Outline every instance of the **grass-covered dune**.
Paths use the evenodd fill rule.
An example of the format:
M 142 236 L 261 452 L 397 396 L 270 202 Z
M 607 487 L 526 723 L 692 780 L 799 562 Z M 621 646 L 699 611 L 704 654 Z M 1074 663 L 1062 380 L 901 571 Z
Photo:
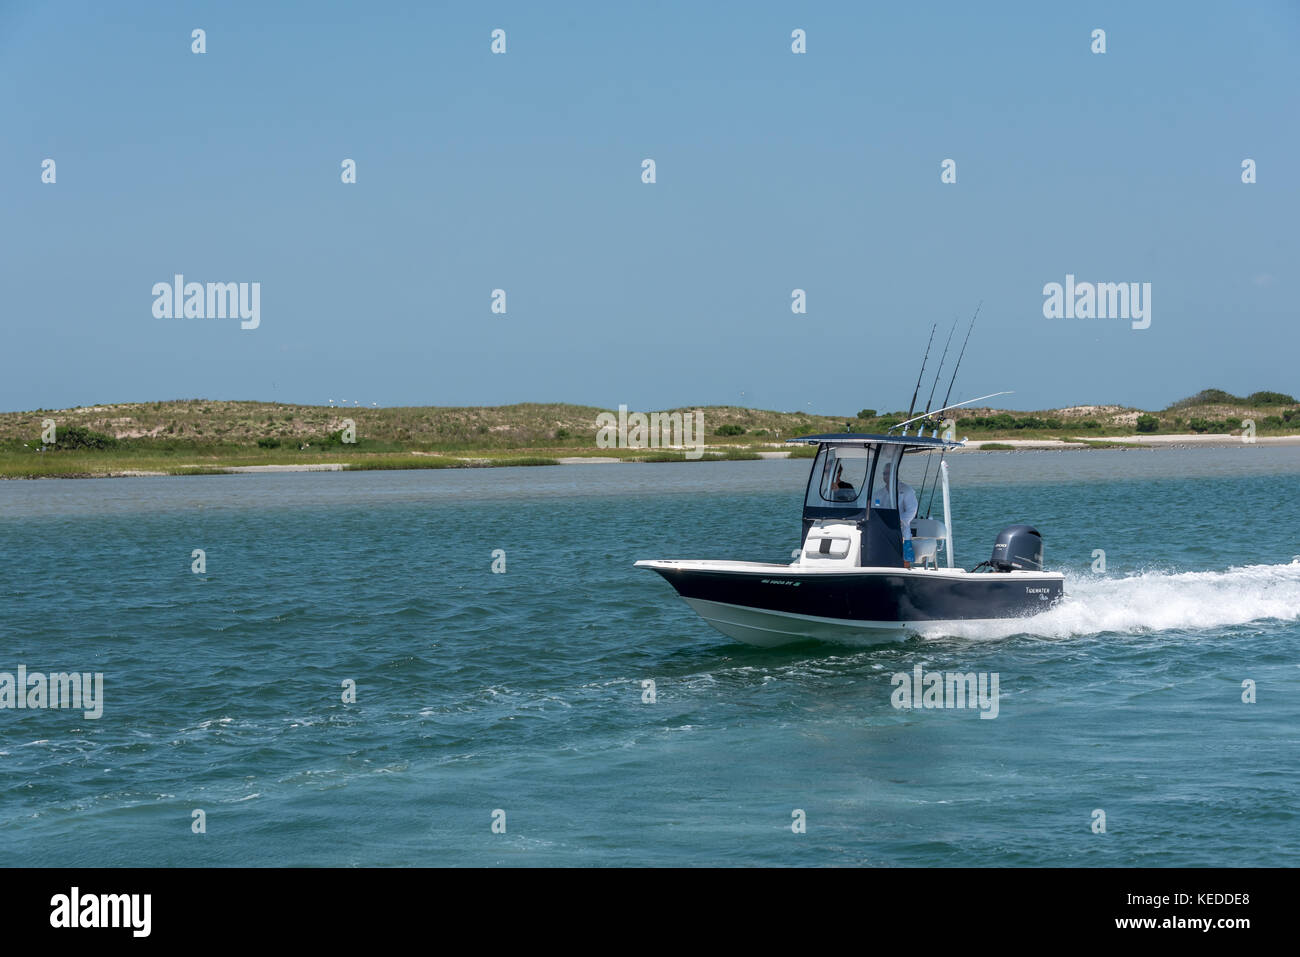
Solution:
M 464 451 L 547 448 L 575 454 L 594 449 L 597 414 L 610 410 L 589 406 L 530 403 L 497 407 L 401 407 L 389 408 L 292 405 L 259 402 L 192 399 L 160 402 L 105 405 L 72 409 L 0 413 L 0 441 L 39 441 L 43 419 L 53 418 L 60 427 L 77 426 L 136 445 L 180 442 L 192 445 L 258 445 L 288 447 L 325 444 L 350 418 L 355 424 L 358 443 L 387 446 L 389 450 Z M 798 432 L 843 430 L 846 420 L 834 417 L 717 406 L 703 407 L 706 438 L 724 440 L 735 436 L 708 434 L 726 426 L 742 429 L 746 439 L 775 441 Z M 684 413 L 694 409 L 663 410 Z
M 173 474 L 201 473 L 242 466 L 340 464 L 346 468 L 431 468 L 553 464 L 561 457 L 596 456 L 645 461 L 687 461 L 679 450 L 599 448 L 596 443 L 597 415 L 610 410 L 589 406 L 532 403 L 495 407 L 350 407 L 193 399 L 0 413 L 0 477 L 71 477 L 158 472 Z M 1155 412 L 1113 405 L 1080 406 L 1027 412 L 988 408 L 959 410 L 956 433 L 984 443 L 1002 438 L 1083 440 L 1166 433 L 1240 433 L 1252 420 L 1257 435 L 1300 433 L 1300 406 L 1291 395 L 1263 391 L 1242 397 L 1211 388 Z M 906 412 L 865 409 L 842 417 L 761 410 L 732 406 L 703 407 L 705 459 L 751 458 L 791 437 L 815 432 L 883 432 L 903 419 Z M 55 442 L 44 441 L 53 422 Z M 662 410 L 686 415 L 696 409 Z
M 1195 434 L 1213 433 L 1239 435 L 1248 421 L 1254 421 L 1256 434 L 1290 434 L 1300 431 L 1300 407 L 1294 397 L 1280 392 L 1257 392 L 1243 398 L 1217 389 L 1207 389 L 1158 411 L 1150 411 L 1113 405 L 1079 406 L 1027 413 L 988 409 L 963 410 L 957 421 L 957 431 L 979 432 L 982 437 L 1008 437 L 1016 434 L 1039 435 L 1046 433 L 1069 434 L 1085 438 L 1090 435 Z

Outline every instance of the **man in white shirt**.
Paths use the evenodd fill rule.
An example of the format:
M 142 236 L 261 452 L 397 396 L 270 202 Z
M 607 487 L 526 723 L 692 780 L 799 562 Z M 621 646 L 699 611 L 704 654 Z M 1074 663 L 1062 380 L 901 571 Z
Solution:
M 918 511 L 917 497 L 913 487 L 899 480 L 897 497 L 903 546 L 904 568 L 910 568 L 914 554 L 910 526 Z M 883 468 L 883 481 L 887 490 L 892 477 L 892 463 L 886 463 Z

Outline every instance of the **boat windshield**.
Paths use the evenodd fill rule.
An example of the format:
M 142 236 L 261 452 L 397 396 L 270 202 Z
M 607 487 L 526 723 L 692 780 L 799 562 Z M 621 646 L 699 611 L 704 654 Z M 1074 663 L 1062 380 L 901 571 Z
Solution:
M 821 449 L 814 464 L 812 480 L 809 484 L 806 505 L 819 507 L 838 506 L 861 508 L 869 473 L 871 449 L 863 447 L 828 446 Z

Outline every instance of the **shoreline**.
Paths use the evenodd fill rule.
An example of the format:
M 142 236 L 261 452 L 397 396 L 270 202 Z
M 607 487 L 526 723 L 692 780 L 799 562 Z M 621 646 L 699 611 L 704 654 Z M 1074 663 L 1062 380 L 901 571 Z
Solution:
M 1228 434 L 1190 433 L 1186 434 L 1169 434 L 1114 436 L 1103 436 L 1074 441 L 1031 439 L 1027 440 L 1007 439 L 971 440 L 969 448 L 955 450 L 959 452 L 980 451 L 998 451 L 998 449 L 983 449 L 982 445 L 1011 445 L 1014 450 L 1029 449 L 1096 448 L 1100 446 L 1146 448 L 1223 448 L 1248 445 L 1300 446 L 1300 435 L 1256 436 L 1252 442 L 1245 442 L 1242 437 Z
M 1277 436 L 1257 436 L 1251 444 L 1229 434 L 1169 434 L 1159 435 L 1099 437 L 1076 441 L 1056 439 L 1006 439 L 968 440 L 967 447 L 949 450 L 954 454 L 1072 450 L 1137 449 L 1144 450 L 1210 448 L 1228 448 L 1245 445 L 1284 447 L 1300 447 L 1300 434 Z M 368 464 L 363 460 L 354 462 L 314 462 L 258 465 L 180 464 L 168 470 L 129 468 L 99 472 L 71 472 L 56 474 L 0 476 L 4 480 L 129 478 L 210 475 L 397 470 L 421 470 L 428 467 L 412 463 L 409 468 L 395 468 L 391 465 Z M 633 465 L 666 464 L 663 460 L 646 461 L 637 457 L 593 456 L 539 457 L 526 467 L 629 464 Z M 790 459 L 793 450 L 774 448 L 738 448 L 734 446 L 705 446 L 705 452 L 750 452 L 754 458 L 737 458 L 730 461 L 765 461 Z M 458 464 L 450 466 L 440 463 L 436 468 L 487 468 L 516 466 L 519 452 L 494 458 L 482 456 L 457 457 Z M 401 454 L 417 457 L 430 453 L 410 452 Z M 717 458 L 703 458 L 698 461 L 729 461 Z M 661 449 L 657 452 L 685 451 L 678 449 Z

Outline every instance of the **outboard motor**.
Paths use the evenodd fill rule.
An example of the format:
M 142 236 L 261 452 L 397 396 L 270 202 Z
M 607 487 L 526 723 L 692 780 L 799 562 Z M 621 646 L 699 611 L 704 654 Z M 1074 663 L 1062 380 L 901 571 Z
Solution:
M 1022 524 L 1005 527 L 998 535 L 989 564 L 997 572 L 1008 572 L 1014 570 L 1042 571 L 1042 560 L 1043 548 L 1041 534 L 1031 526 Z

